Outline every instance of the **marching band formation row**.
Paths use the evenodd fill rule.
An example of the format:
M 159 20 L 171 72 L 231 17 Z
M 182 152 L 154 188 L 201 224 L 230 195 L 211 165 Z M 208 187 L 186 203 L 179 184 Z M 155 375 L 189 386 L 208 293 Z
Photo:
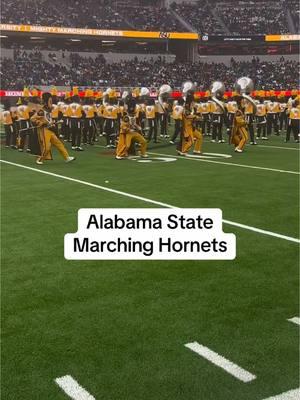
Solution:
M 114 89 L 109 88 L 103 93 L 95 93 L 90 89 L 86 90 L 84 98 L 79 97 L 78 88 L 73 88 L 72 94 L 67 92 L 63 99 L 58 98 L 56 88 L 39 98 L 36 91 L 32 91 L 30 96 L 28 89 L 24 89 L 23 95 L 14 108 L 4 103 L 5 108 L 0 115 L 5 128 L 6 140 L 5 145 L 22 151 L 26 151 L 37 155 L 37 163 L 42 164 L 44 160 L 51 159 L 51 146 L 57 147 L 67 162 L 76 158 L 67 155 L 63 141 L 71 143 L 72 151 L 82 151 L 85 144 L 94 145 L 100 135 L 106 137 L 106 146 L 116 148 L 116 159 L 122 159 L 135 152 L 135 143 L 139 143 L 139 150 L 142 157 L 147 157 L 146 151 L 148 142 L 152 141 L 156 143 L 163 138 L 176 145 L 178 154 L 185 156 L 192 147 L 195 154 L 201 154 L 202 150 L 203 135 L 211 136 L 211 142 L 225 143 L 225 141 L 235 145 L 235 152 L 242 152 L 249 138 L 252 145 L 257 144 L 257 139 L 268 140 L 271 134 L 280 135 L 281 131 L 286 130 L 285 141 L 289 141 L 292 132 L 296 142 L 299 142 L 299 125 L 300 113 L 299 98 L 296 94 L 288 99 L 282 94 L 276 97 L 274 92 L 270 92 L 267 97 L 265 91 L 257 91 L 255 97 L 249 96 L 253 91 L 253 82 L 248 78 L 244 77 L 237 80 L 232 97 L 226 98 L 224 85 L 220 82 L 214 82 L 202 98 L 197 98 L 194 84 L 188 81 L 182 85 L 182 97 L 175 99 L 171 97 L 172 90 L 169 85 L 162 85 L 158 92 L 158 99 L 151 98 L 149 89 L 143 88 L 123 92 L 119 99 Z M 169 136 L 171 118 L 175 123 Z

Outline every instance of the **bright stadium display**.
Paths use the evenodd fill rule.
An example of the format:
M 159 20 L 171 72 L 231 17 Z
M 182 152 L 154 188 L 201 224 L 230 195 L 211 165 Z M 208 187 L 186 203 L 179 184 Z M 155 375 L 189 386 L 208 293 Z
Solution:
M 299 204 L 300 109 L 299 60 L 299 2 L 295 0 L 74 0 L 1 0 L 0 113 L 1 145 L 1 318 L 1 398 L 9 400 L 142 400 L 300 400 L 299 325 Z

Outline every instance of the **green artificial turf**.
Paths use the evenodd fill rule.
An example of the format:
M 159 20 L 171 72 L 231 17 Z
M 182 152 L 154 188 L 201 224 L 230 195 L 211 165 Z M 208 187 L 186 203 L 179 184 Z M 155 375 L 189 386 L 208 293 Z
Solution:
M 2 398 L 6 400 L 60 400 L 69 399 L 53 381 L 58 377 L 70 374 L 98 400 L 259 400 L 299 387 L 298 349 L 299 327 L 286 319 L 299 315 L 298 299 L 299 293 L 298 247 L 296 243 L 224 224 L 223 231 L 235 233 L 237 238 L 237 258 L 232 261 L 66 261 L 63 255 L 63 240 L 65 233 L 77 231 L 77 211 L 81 208 L 127 207 L 132 208 L 157 207 L 148 203 L 2 163 Z M 299 237 L 298 208 L 299 175 L 294 174 L 176 158 L 174 162 L 139 163 L 131 160 L 116 161 L 111 151 L 97 146 L 77 154 L 77 160 L 67 166 L 55 151 L 54 160 L 37 167 L 32 156 L 3 148 L 1 159 L 138 195 L 178 207 L 222 208 L 224 219 L 252 226 L 292 237 Z M 260 142 L 263 146 L 247 146 L 245 154 L 235 154 L 227 144 L 204 143 L 204 152 L 231 154 L 233 158 L 214 161 L 289 171 L 298 171 L 299 149 L 293 142 L 284 145 L 282 138 L 273 138 L 267 142 Z M 257 379 L 249 383 L 243 383 L 186 348 L 184 344 L 194 341 L 203 344 L 256 375 Z M 157 154 L 176 155 L 174 147 L 165 142 L 150 148 L 151 157 L 156 158 Z

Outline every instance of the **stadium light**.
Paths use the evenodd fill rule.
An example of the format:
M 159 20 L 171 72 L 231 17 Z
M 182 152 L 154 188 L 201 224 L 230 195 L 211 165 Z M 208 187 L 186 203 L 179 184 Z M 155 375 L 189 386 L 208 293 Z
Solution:
M 33 36 L 29 38 L 33 40 L 43 39 L 44 38 L 40 37 Z
M 70 39 L 70 41 L 75 42 L 81 42 L 81 40 L 79 39 Z

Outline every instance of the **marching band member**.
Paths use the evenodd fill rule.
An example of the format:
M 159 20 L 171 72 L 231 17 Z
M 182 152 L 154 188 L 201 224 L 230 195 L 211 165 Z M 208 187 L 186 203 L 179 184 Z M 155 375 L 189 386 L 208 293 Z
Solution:
M 59 114 L 60 112 L 58 104 L 53 103 L 52 105 L 51 114 L 51 118 L 55 124 L 53 129 L 54 129 L 56 135 L 58 136 L 58 125 L 57 123 L 59 119 Z
M 282 91 L 279 96 L 278 98 L 279 100 L 279 111 L 280 109 L 279 118 L 279 134 L 283 129 L 283 127 L 286 131 L 287 127 L 288 119 L 287 109 L 287 105 L 284 91 Z
M 60 112 L 62 115 L 62 122 L 63 120 L 61 132 L 65 142 L 70 142 L 72 141 L 71 137 L 70 118 L 71 114 L 70 111 L 70 107 L 71 101 L 70 92 L 66 92 L 65 94 L 64 101 L 59 102 L 58 104 Z
M 207 136 L 206 135 L 210 136 L 211 114 L 210 116 L 211 110 L 211 104 L 208 100 L 210 93 L 208 90 L 205 94 L 205 98 L 203 100 L 201 97 L 198 109 L 199 115 L 200 113 L 202 117 L 201 128 L 203 136 Z
M 162 85 L 160 89 L 159 88 L 158 99 L 156 102 L 159 117 L 160 127 L 160 137 L 164 137 L 165 138 L 169 137 L 167 134 L 168 117 L 169 109 L 169 105 L 167 101 L 171 89 L 169 85 Z
M 267 140 L 266 127 L 266 122 L 267 124 L 266 117 L 266 106 L 263 99 L 264 93 L 262 90 L 259 94 L 256 112 L 257 128 L 257 133 L 256 138 L 258 139 L 262 138 L 263 140 Z
M 67 162 L 75 161 L 75 157 L 70 157 L 67 151 L 62 142 L 58 139 L 53 130 L 53 123 L 51 119 L 52 97 L 50 93 L 44 93 L 42 96 L 43 106 L 40 110 L 36 111 L 34 115 L 31 118 L 33 125 L 37 127 L 37 132 L 40 149 L 39 150 L 39 155 L 36 161 L 37 165 L 42 165 L 45 160 L 52 160 L 51 147 L 54 146 L 58 150 L 65 160 Z
M 229 134 L 229 138 L 232 131 L 235 113 L 236 113 L 238 109 L 238 105 L 236 100 L 237 93 L 233 92 L 232 96 L 232 100 L 228 101 L 225 106 L 226 106 L 228 119 L 228 126 L 227 131 Z
M 146 108 L 147 100 L 150 99 L 150 91 L 148 88 L 144 87 L 142 87 L 139 94 L 139 118 L 138 123 L 141 127 L 144 135 L 145 137 L 146 117 Z
M 93 103 L 93 98 L 94 94 L 92 89 L 87 89 L 85 93 L 85 103 L 82 107 L 83 113 L 83 143 L 93 145 L 93 141 L 95 134 L 95 116 L 97 111 L 96 108 Z
M 15 111 L 10 111 L 10 107 L 8 102 L 4 102 L 4 110 L 1 114 L 1 119 L 0 119 L 4 126 L 5 134 L 5 147 L 10 147 L 16 149 L 17 149 L 16 142 L 16 133 L 15 129 L 14 122 L 17 118 L 17 115 Z
M 70 126 L 72 141 L 72 150 L 79 151 L 83 151 L 83 148 L 81 146 L 81 138 L 82 134 L 81 129 L 81 121 L 83 114 L 82 107 L 80 103 L 78 89 L 77 87 L 74 87 L 73 90 L 72 102 L 69 106 L 68 110 Z
M 181 139 L 179 145 L 178 143 L 177 151 L 179 155 L 186 156 L 188 152 L 194 144 L 193 153 L 199 155 L 202 151 L 202 145 L 203 141 L 202 132 L 196 128 L 195 121 L 200 118 L 195 115 L 190 103 L 185 103 L 184 110 L 182 114 L 182 126 Z
M 239 152 L 239 153 L 243 152 L 243 150 L 248 140 L 248 132 L 246 127 L 247 125 L 246 119 L 241 109 L 238 109 L 235 114 L 234 116 L 233 125 L 231 136 L 231 143 L 235 145 L 235 152 Z
M 243 105 L 246 119 L 248 131 L 250 135 L 250 144 L 252 145 L 256 145 L 257 143 L 255 140 L 254 129 L 254 125 L 253 127 L 254 121 L 254 108 L 253 103 L 246 99 L 245 98 Z
M 98 93 L 97 91 L 95 102 L 96 111 L 96 115 L 95 120 L 99 130 L 99 136 L 103 136 L 103 128 L 104 122 L 103 113 L 104 109 L 103 100 L 103 94 L 100 90 Z M 96 139 L 95 137 L 95 141 L 98 141 L 97 137 Z
M 172 117 L 175 123 L 174 132 L 174 133 L 169 143 L 174 144 L 179 134 L 180 137 L 183 126 L 183 120 L 184 104 L 184 100 L 183 98 L 179 98 L 177 102 L 178 103 L 174 103 L 172 113 Z
M 180 142 L 177 147 L 177 151 L 179 155 L 186 156 L 188 152 L 194 144 L 193 153 L 198 155 L 201 154 L 202 149 L 202 145 L 203 139 L 201 129 L 197 128 L 197 122 L 201 121 L 201 116 L 197 116 L 195 112 L 195 105 L 194 96 L 195 86 L 192 82 L 188 81 L 182 85 L 182 89 L 183 97 L 185 101 L 184 105 L 184 109 L 182 115 L 182 123 L 181 138 Z
M 270 90 L 270 95 L 271 99 L 267 104 L 267 133 L 268 137 L 270 136 L 272 132 L 272 128 L 274 128 L 275 134 L 275 135 L 279 136 L 278 115 L 280 111 L 278 102 L 275 101 L 274 92 Z
M 211 142 L 215 142 L 218 135 L 218 143 L 224 143 L 222 135 L 222 130 L 223 124 L 225 120 L 226 114 L 227 112 L 224 103 L 221 99 L 223 98 L 225 92 L 225 88 L 222 82 L 216 80 L 211 86 L 212 100 L 211 105 L 212 119 L 213 129 L 212 134 L 212 138 Z
M 20 105 L 18 105 L 17 110 L 17 114 L 18 124 L 19 122 L 18 130 L 21 131 L 22 129 L 22 135 L 19 136 L 18 141 L 18 148 L 19 152 L 23 152 L 25 145 L 25 140 L 26 138 L 29 134 L 29 128 L 31 127 L 30 120 L 30 109 L 28 105 L 29 91 L 26 87 L 23 91 L 23 96 L 20 100 Z M 30 147 L 28 147 L 26 151 L 31 152 Z
M 55 132 L 58 137 L 62 137 L 62 135 L 59 135 L 59 131 L 58 120 L 59 122 L 61 112 L 60 111 L 60 107 L 58 106 L 57 89 L 54 87 L 52 87 L 50 91 L 50 93 L 52 97 L 52 103 L 51 118 L 54 123 L 54 128 L 53 128 Z
M 141 133 L 141 127 L 137 125 L 136 120 L 136 101 L 134 98 L 130 98 L 127 102 L 127 112 L 125 112 L 121 121 L 119 137 L 118 143 L 116 151 L 116 159 L 120 160 L 128 157 L 128 152 L 133 143 L 137 142 L 140 146 L 141 158 L 146 158 L 149 156 L 146 154 L 147 146 L 147 142 Z
M 299 143 L 300 122 L 300 106 L 299 99 L 295 99 L 297 100 L 294 100 L 292 108 L 291 108 L 289 113 L 288 124 L 285 142 L 287 142 L 290 140 L 290 136 L 291 132 L 293 133 L 295 142 Z
M 252 105 L 251 110 L 253 113 L 257 113 L 257 107 L 255 102 L 249 95 L 253 90 L 253 83 L 251 79 L 247 77 L 242 77 L 237 80 L 235 84 L 235 89 L 239 96 L 237 99 L 238 109 L 234 116 L 233 125 L 231 136 L 231 142 L 235 147 L 235 152 L 242 153 L 246 144 L 248 139 L 247 116 L 242 112 L 245 108 L 245 100 Z M 246 106 L 247 109 L 247 103 Z
M 148 130 L 148 137 L 147 139 L 149 143 L 152 139 L 153 136 L 154 142 L 154 143 L 158 143 L 157 136 L 157 118 L 158 113 L 157 106 L 154 99 L 150 97 L 147 101 L 145 109 L 145 114 L 147 122 Z
M 116 92 L 109 88 L 105 96 L 106 98 L 104 102 L 103 114 L 104 122 L 104 132 L 106 136 L 106 140 L 107 144 L 106 147 L 115 147 L 115 140 L 117 135 L 118 127 L 118 120 L 120 116 L 120 111 L 117 103 Z

